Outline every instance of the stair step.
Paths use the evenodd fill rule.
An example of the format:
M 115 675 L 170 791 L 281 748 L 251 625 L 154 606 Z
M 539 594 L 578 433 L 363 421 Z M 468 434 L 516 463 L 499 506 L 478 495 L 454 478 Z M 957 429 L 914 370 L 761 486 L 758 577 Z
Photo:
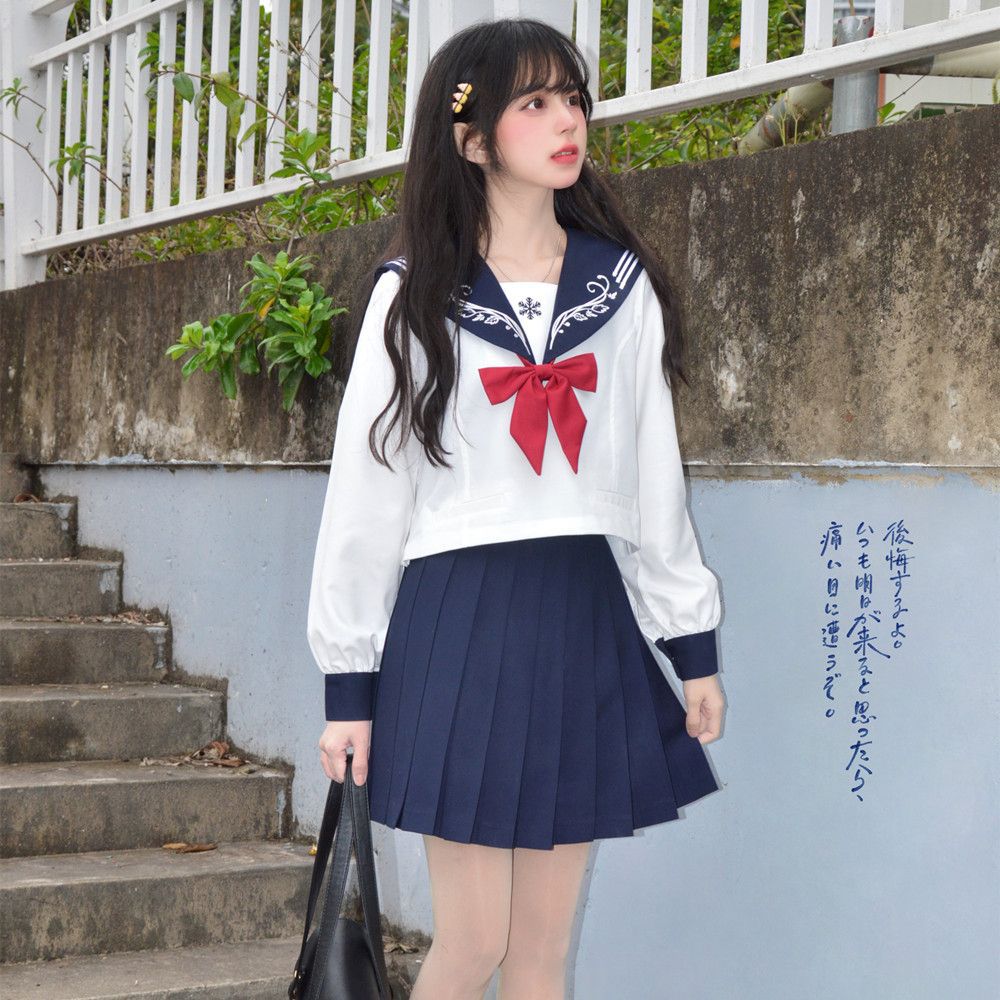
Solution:
M 77 504 L 75 499 L 67 502 L 26 502 L 22 503 L 0 502 L 0 558 L 44 558 L 57 559 L 76 555 L 77 521 Z
M 0 963 L 25 962 L 75 955 L 176 948 L 286 937 L 302 933 L 313 859 L 307 845 L 283 841 L 221 842 L 215 850 L 179 854 L 158 848 L 0 859 L 0 909 L 4 914 L 4 932 L 0 937 Z
M 7 1000 L 176 1000 L 287 1000 L 287 991 L 301 944 L 301 931 L 297 936 L 224 944 L 55 959 L 0 967 L 0 996 Z
M 160 680 L 165 674 L 171 659 L 170 628 L 164 621 L 98 620 L 77 620 L 72 615 L 71 620 L 63 621 L 9 618 L 0 622 L 0 684 L 81 683 Z
M 0 996 L 5 1000 L 185 1000 L 285 1000 L 301 945 L 301 932 L 295 936 L 216 945 L 72 957 L 0 966 Z M 387 951 L 386 955 L 387 971 L 395 1000 L 408 998 L 427 950 L 412 952 Z
M 83 615 L 114 614 L 120 607 L 122 562 L 109 560 L 68 558 L 64 559 L 0 559 L 0 617 L 42 617 L 72 614 Z
M 108 684 L 45 684 L 0 686 L 0 763 L 41 762 L 137 758 L 184 752 L 201 747 L 219 733 L 223 724 L 223 693 L 179 684 L 145 683 L 112 683 Z
M 1 865 L 38 855 L 69 855 L 73 852 L 114 851 L 142 848 L 161 850 L 163 843 L 247 840 L 282 836 L 283 811 L 290 791 L 288 773 L 252 763 L 233 768 L 218 765 L 170 764 L 170 757 L 160 763 L 143 764 L 139 761 L 91 761 L 0 765 L 0 845 Z

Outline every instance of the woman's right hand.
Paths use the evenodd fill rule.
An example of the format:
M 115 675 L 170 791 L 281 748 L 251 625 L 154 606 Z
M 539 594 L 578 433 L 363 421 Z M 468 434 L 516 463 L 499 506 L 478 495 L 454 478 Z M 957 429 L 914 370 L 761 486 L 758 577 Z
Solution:
M 367 776 L 370 739 L 371 720 L 357 720 L 355 721 L 328 721 L 319 741 L 322 766 L 328 778 L 343 783 L 346 777 L 347 755 L 347 747 L 353 747 L 352 777 L 355 784 L 360 785 L 365 783 Z

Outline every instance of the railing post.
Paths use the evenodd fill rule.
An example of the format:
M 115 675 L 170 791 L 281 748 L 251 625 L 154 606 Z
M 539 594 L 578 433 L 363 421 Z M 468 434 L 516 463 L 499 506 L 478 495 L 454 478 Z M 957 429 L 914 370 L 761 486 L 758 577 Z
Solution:
M 571 37 L 574 5 L 564 0 L 478 0 L 429 0 L 429 48 L 431 57 L 447 39 L 474 22 L 504 17 L 532 17 L 546 22 Z
M 60 107 L 46 108 L 46 78 L 28 69 L 27 64 L 31 56 L 64 40 L 72 6 L 65 6 L 51 14 L 32 14 L 28 3 L 0 0 L 0 87 L 7 89 L 19 78 L 25 92 L 17 115 L 11 101 L 0 103 L 0 188 L 4 209 L 0 223 L 3 256 L 0 287 L 10 289 L 45 280 L 46 256 L 23 254 L 22 249 L 26 241 L 44 235 L 42 208 L 43 187 L 47 184 L 42 168 L 57 185 L 59 176 L 45 161 L 43 142 L 46 115 L 60 115 Z

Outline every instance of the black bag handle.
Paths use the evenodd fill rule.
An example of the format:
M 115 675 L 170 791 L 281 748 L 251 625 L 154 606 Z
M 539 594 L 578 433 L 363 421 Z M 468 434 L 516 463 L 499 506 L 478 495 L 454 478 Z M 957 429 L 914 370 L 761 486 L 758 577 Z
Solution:
M 371 823 L 367 779 L 364 785 L 356 785 L 351 768 L 353 761 L 353 752 L 348 759 L 345 781 L 350 781 L 350 801 L 352 816 L 353 842 L 357 860 L 357 869 L 360 896 L 369 939 L 372 944 L 373 957 L 380 993 L 392 1000 L 392 991 L 389 985 L 382 940 L 379 899 L 377 889 L 373 846 L 371 836 Z
M 300 993 L 298 988 L 312 919 L 324 875 L 332 852 L 331 872 L 315 949 L 310 966 L 317 974 L 311 976 L 305 1000 L 318 1000 L 322 979 L 344 897 L 352 847 L 356 855 L 360 896 L 380 994 L 390 1000 L 393 996 L 384 959 L 371 832 L 367 782 L 362 786 L 353 781 L 353 751 L 348 751 L 344 782 L 330 781 L 314 862 L 302 942 L 288 994 L 290 1000 L 298 1000 Z M 349 797 L 346 805 L 342 802 L 346 785 Z
M 309 983 L 304 1000 L 322 1000 L 321 991 L 327 968 L 328 957 L 339 918 L 348 876 L 353 835 L 353 811 L 348 807 L 341 810 L 324 907 L 317 935 L 315 950 L 311 960 Z M 327 864 L 324 858 L 323 867 Z

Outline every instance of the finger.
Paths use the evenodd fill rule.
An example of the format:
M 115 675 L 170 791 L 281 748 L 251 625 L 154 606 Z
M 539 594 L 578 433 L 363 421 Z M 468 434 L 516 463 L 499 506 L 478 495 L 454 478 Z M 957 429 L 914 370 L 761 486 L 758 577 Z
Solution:
M 321 763 L 326 776 L 331 780 L 335 780 L 334 763 L 331 754 L 336 751 L 328 744 L 321 741 L 319 745 L 321 752 Z
M 332 759 L 335 775 L 335 779 L 339 782 L 344 782 L 346 775 L 347 749 L 346 745 L 333 750 Z
M 707 707 L 703 723 L 702 731 L 698 736 L 702 743 L 710 742 L 718 738 L 721 726 L 721 719 L 719 714 Z
M 323 746 L 324 768 L 329 778 L 340 782 L 344 781 L 346 766 L 346 746 L 327 745 Z
M 355 784 L 363 785 L 367 779 L 369 751 L 369 745 L 367 740 L 359 740 L 354 749 L 352 769 L 352 776 Z
M 688 734 L 692 736 L 698 735 L 703 730 L 703 721 L 700 700 L 692 700 L 688 705 L 686 716 L 686 726 Z

